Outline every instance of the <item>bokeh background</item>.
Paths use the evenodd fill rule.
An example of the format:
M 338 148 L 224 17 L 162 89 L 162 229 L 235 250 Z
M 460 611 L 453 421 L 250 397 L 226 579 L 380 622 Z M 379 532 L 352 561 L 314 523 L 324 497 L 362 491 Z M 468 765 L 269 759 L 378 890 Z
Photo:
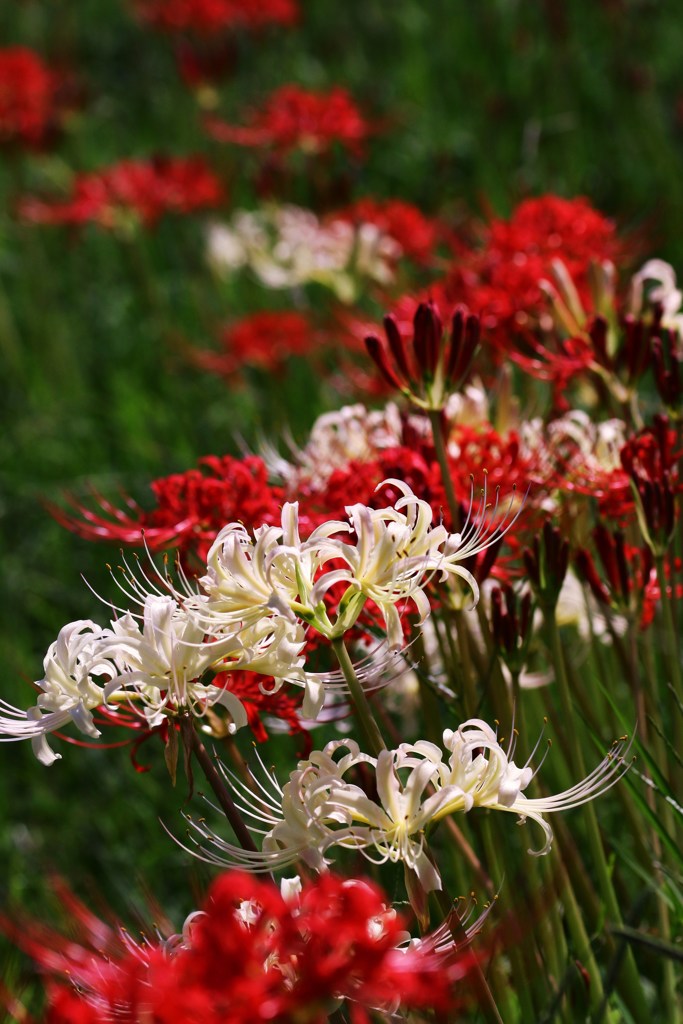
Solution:
M 574 0 L 566 5 L 548 2 L 421 0 L 303 0 L 299 25 L 237 36 L 231 44 L 230 73 L 200 97 L 180 77 L 173 40 L 139 21 L 131 0 L 19 0 L 0 5 L 0 47 L 29 46 L 70 77 L 71 105 L 57 138 L 38 148 L 0 147 L 0 359 L 3 370 L 0 439 L 0 616 L 3 695 L 24 705 L 30 681 L 40 674 L 42 656 L 64 622 L 101 613 L 82 576 L 100 593 L 112 591 L 105 564 L 119 558 L 116 548 L 89 544 L 60 527 L 46 508 L 67 492 L 84 499 L 92 486 L 113 497 L 121 490 L 149 504 L 149 480 L 190 467 L 202 454 L 234 452 L 289 429 L 299 439 L 320 412 L 350 399 L 301 359 L 274 383 L 256 373 L 236 388 L 190 363 L 185 346 L 208 339 L 217 320 L 269 304 L 246 276 L 220 285 L 206 268 L 204 216 L 171 217 L 126 239 L 89 224 L 77 230 L 21 223 L 16 204 L 25 193 L 67 189 L 73 175 L 125 158 L 203 153 L 227 184 L 226 210 L 257 205 L 248 155 L 210 140 L 201 126 L 206 106 L 229 119 L 286 81 L 321 90 L 342 84 L 382 126 L 362 165 L 349 165 L 344 182 L 345 198 L 368 194 L 405 198 L 457 227 L 492 211 L 505 216 L 522 197 L 549 192 L 584 196 L 642 240 L 642 250 L 683 268 L 683 20 L 675 6 L 656 0 Z M 171 791 L 160 748 L 144 751 L 152 771 L 135 774 L 126 750 L 75 751 L 48 770 L 36 762 L 26 744 L 3 746 L 0 776 L 0 895 L 41 909 L 51 869 L 96 892 L 119 912 L 149 889 L 179 918 L 191 908 L 187 857 L 170 843 L 158 821 L 174 824 L 187 795 L 182 781 Z M 304 204 L 311 201 L 310 182 L 299 175 L 286 198 Z M 203 869 L 192 864 L 190 878 L 201 888 Z

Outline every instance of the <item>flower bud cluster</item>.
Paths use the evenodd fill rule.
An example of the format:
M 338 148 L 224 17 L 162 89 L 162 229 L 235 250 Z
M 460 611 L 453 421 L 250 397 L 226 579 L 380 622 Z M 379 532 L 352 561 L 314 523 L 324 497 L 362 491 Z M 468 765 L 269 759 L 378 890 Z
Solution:
M 389 385 L 398 389 L 417 407 L 428 410 L 442 410 L 450 396 L 464 380 L 479 342 L 480 332 L 480 319 L 463 307 L 458 307 L 452 316 L 450 335 L 445 335 L 442 321 L 436 303 L 430 302 L 419 304 L 413 320 L 413 344 L 411 353 L 395 318 L 389 314 L 383 319 L 388 348 L 374 334 L 364 338 L 368 352 Z

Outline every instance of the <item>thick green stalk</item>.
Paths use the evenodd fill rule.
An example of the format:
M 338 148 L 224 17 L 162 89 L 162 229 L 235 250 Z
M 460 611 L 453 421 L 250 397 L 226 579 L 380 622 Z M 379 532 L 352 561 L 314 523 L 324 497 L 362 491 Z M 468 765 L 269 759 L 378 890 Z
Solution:
M 429 415 L 436 457 L 438 462 L 445 491 L 451 519 L 451 529 L 457 530 L 460 511 L 459 504 L 456 498 L 448 463 L 447 453 L 442 430 L 441 414 L 440 410 L 430 410 Z
M 443 728 L 442 709 L 440 702 L 433 690 L 425 680 L 424 675 L 430 672 L 431 668 L 425 647 L 422 633 L 418 630 L 414 643 L 414 647 L 421 670 L 417 674 L 422 715 L 426 738 L 437 744 L 441 742 Z
M 462 669 L 463 697 L 463 703 L 466 715 L 470 717 L 476 714 L 478 707 L 478 699 L 473 669 L 470 647 L 470 639 L 462 611 L 453 611 L 453 619 L 456 629 Z
M 603 1017 L 604 992 L 601 975 L 575 894 L 565 866 L 559 853 L 555 855 L 555 864 L 559 873 L 560 891 L 568 926 L 574 945 L 574 951 L 578 959 L 587 971 L 590 979 L 589 992 L 589 1003 L 592 1020 L 597 1024 Z
M 534 979 L 527 976 L 525 959 L 522 955 L 519 941 L 513 940 L 506 949 L 511 961 L 514 984 L 513 991 L 519 1002 L 521 1013 L 520 1021 L 534 1021 L 538 1018 L 532 997 L 532 992 L 534 988 Z M 486 814 L 481 816 L 480 824 L 489 871 L 499 880 L 505 876 L 498 859 L 498 846 L 493 835 L 490 817 Z
M 362 735 L 372 754 L 376 756 L 387 747 L 361 684 L 357 676 L 342 637 L 332 641 L 332 645 L 348 687 L 349 693 Z

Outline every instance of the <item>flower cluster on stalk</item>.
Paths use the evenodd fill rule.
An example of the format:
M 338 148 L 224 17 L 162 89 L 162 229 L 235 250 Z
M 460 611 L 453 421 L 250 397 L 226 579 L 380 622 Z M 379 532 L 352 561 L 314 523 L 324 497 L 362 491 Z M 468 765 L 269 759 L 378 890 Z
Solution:
M 524 793 L 535 775 L 529 760 L 521 767 L 513 760 L 516 738 L 504 749 L 495 731 L 483 720 L 473 719 L 443 733 L 444 751 L 428 740 L 401 744 L 394 750 L 381 750 L 376 758 L 362 751 L 354 740 L 334 740 L 299 763 L 284 786 L 260 764 L 265 778 L 256 791 L 223 769 L 240 796 L 240 807 L 246 818 L 268 828 L 253 827 L 263 836 L 261 851 L 244 850 L 225 840 L 202 819 L 188 818 L 198 857 L 215 864 L 240 866 L 259 872 L 282 869 L 300 860 L 320 872 L 330 864 L 328 855 L 333 846 L 358 851 L 373 863 L 398 862 L 414 872 L 425 892 L 442 888 L 441 875 L 427 849 L 426 834 L 445 816 L 485 808 L 517 814 L 522 823 L 529 817 L 543 829 L 543 844 L 533 855 L 547 854 L 554 835 L 544 815 L 577 807 L 597 797 L 616 783 L 629 768 L 627 740 L 619 740 L 587 777 L 564 792 L 552 796 L 528 798 Z M 371 774 L 364 784 L 360 767 Z
M 433 578 L 462 577 L 477 600 L 479 587 L 470 570 L 461 563 L 495 542 L 515 521 L 506 513 L 501 520 L 487 507 L 485 495 L 479 509 L 474 509 L 462 533 L 452 534 L 441 524 L 432 524 L 432 508 L 399 479 L 386 481 L 398 495 L 392 507 L 372 508 L 358 503 L 347 508 L 348 520 L 329 520 L 301 539 L 297 503 L 284 503 L 280 525 L 260 525 L 251 534 L 242 523 L 229 523 L 219 533 L 207 554 L 207 570 L 197 591 L 186 579 L 178 591 L 167 577 L 138 578 L 126 564 L 119 586 L 134 611 L 125 606 L 106 629 L 86 619 L 66 625 L 47 653 L 36 705 L 24 711 L 2 701 L 0 740 L 30 739 L 37 757 L 47 765 L 57 759 L 45 737 L 71 722 L 90 738 L 100 736 L 92 715 L 95 708 L 127 707 L 143 716 L 150 726 L 161 724 L 162 716 L 188 714 L 201 717 L 218 704 L 230 712 L 232 732 L 246 724 L 247 714 L 235 691 L 212 678 L 228 671 L 251 671 L 273 679 L 271 693 L 276 693 L 287 680 L 304 688 L 302 715 L 315 720 L 325 701 L 325 683 L 338 687 L 338 677 L 304 670 L 305 626 L 329 640 L 341 639 L 354 626 L 368 601 L 378 609 L 384 623 L 389 650 L 400 648 L 404 642 L 402 610 L 412 603 L 423 622 L 431 608 L 424 589 Z M 333 614 L 326 600 L 332 589 L 342 590 Z
M 76 176 L 70 198 L 50 200 L 28 195 L 20 201 L 19 212 L 23 219 L 32 223 L 80 225 L 91 222 L 107 229 L 124 229 L 131 219 L 150 226 L 167 213 L 187 214 L 196 210 L 214 208 L 220 205 L 224 198 L 224 190 L 217 177 L 201 157 L 179 158 L 159 158 L 147 161 L 125 160 L 99 171 Z
M 246 125 L 233 125 L 212 118 L 208 124 L 209 133 L 219 141 L 250 147 L 271 148 L 282 156 L 296 149 L 311 155 L 328 151 L 336 142 L 355 156 L 362 155 L 365 141 L 374 131 L 346 89 L 335 87 L 329 93 L 309 91 L 289 83 L 277 89 L 266 101 L 261 109 L 253 111 Z

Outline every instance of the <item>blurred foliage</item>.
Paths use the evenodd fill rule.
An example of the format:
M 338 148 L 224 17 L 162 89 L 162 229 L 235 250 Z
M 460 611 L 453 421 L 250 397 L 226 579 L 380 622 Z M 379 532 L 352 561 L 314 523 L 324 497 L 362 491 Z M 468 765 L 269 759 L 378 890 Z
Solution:
M 204 341 L 222 316 L 247 312 L 266 300 L 244 281 L 219 291 L 205 270 L 202 218 L 172 219 L 126 242 L 91 227 L 78 232 L 20 225 L 13 215 L 18 194 L 37 188 L 66 186 L 73 171 L 91 170 L 123 157 L 204 151 L 228 177 L 234 206 L 255 202 L 240 152 L 229 152 L 202 134 L 200 109 L 178 76 L 170 40 L 139 25 L 125 0 L 23 0 L 0 7 L 0 46 L 27 44 L 74 73 L 82 88 L 82 102 L 55 148 L 43 153 L 4 153 L 0 165 L 0 357 L 4 370 L 0 456 L 1 575 L 3 695 L 22 704 L 44 652 L 65 621 L 100 614 L 80 575 L 105 596 L 113 591 L 104 565 L 118 554 L 65 533 L 44 507 L 68 491 L 84 498 L 90 485 L 114 495 L 120 487 L 145 503 L 150 479 L 190 466 L 202 453 L 236 451 L 241 437 L 253 445 L 261 433 L 277 437 L 286 424 L 299 438 L 321 410 L 340 400 L 301 367 L 285 380 L 228 391 L 223 382 L 190 366 L 182 354 L 186 339 Z M 230 118 L 286 80 L 320 88 L 344 84 L 388 130 L 371 143 L 367 165 L 348 169 L 348 193 L 400 196 L 447 215 L 454 225 L 492 209 L 505 214 L 521 196 L 552 190 L 566 196 L 586 194 L 600 209 L 647 237 L 647 250 L 683 267 L 683 65 L 683 21 L 677 8 L 660 0 L 579 0 L 571 4 L 509 0 L 463 1 L 302 0 L 304 15 L 300 27 L 237 41 L 234 74 L 220 88 L 217 111 Z M 155 770 L 135 776 L 125 751 L 76 751 L 46 771 L 23 743 L 4 747 L 0 790 L 2 891 L 33 908 L 42 905 L 45 871 L 55 869 L 81 887 L 94 883 L 119 911 L 143 882 L 179 916 L 192 906 L 186 883 L 188 858 L 163 834 L 158 817 L 178 832 L 178 809 L 187 796 L 183 780 L 173 792 L 167 784 L 160 747 L 145 751 Z M 305 181 L 290 198 L 307 202 Z

